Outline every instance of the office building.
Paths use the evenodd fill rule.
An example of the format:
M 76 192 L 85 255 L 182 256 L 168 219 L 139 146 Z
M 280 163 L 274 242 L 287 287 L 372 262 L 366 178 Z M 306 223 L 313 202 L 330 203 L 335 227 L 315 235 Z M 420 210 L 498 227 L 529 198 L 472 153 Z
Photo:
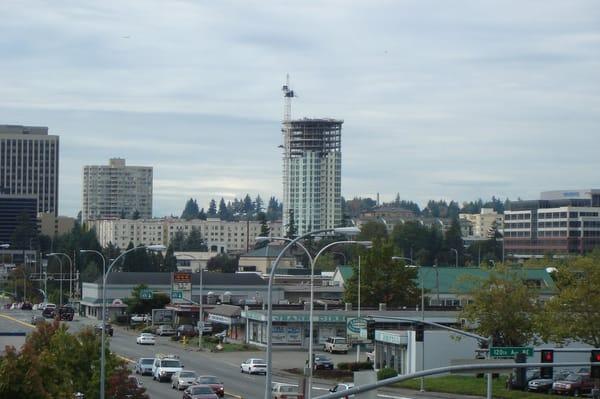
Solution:
M 37 232 L 38 228 L 37 214 L 38 202 L 38 197 L 34 195 L 14 195 L 0 194 L 0 244 L 10 244 L 14 250 L 17 244 L 13 242 L 13 235 L 15 231 L 21 224 L 26 222 L 32 224 Z M 28 247 L 37 245 L 37 243 L 29 244 L 21 242 L 18 249 L 31 249 Z
M 82 215 L 82 220 L 116 218 L 131 218 L 135 216 L 147 219 L 152 218 L 152 207 L 153 171 L 152 167 L 140 166 L 126 166 L 125 159 L 115 158 L 109 160 L 109 165 L 93 166 L 84 166 L 83 170 Z
M 505 212 L 504 220 L 505 250 L 507 258 L 513 257 L 519 258 L 542 257 L 546 255 L 554 255 L 563 256 L 571 254 L 583 254 L 600 245 L 600 190 L 586 190 L 554 191 L 543 192 L 539 200 L 520 201 L 512 202 Z
M 59 137 L 55 135 L 48 135 L 48 127 L 39 127 L 16 125 L 0 125 L 0 193 L 13 195 L 36 196 L 37 200 L 37 211 L 58 215 L 59 165 Z
M 463 236 L 475 238 L 493 238 L 496 232 L 502 228 L 503 222 L 503 215 L 498 213 L 493 208 L 482 208 L 478 214 L 459 213 L 459 219 L 464 229 L 467 234 L 463 234 Z

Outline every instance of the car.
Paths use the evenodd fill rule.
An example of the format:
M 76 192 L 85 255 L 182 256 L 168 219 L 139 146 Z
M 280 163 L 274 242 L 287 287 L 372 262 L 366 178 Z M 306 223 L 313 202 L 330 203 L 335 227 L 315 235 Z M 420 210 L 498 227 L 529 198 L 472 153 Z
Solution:
M 42 316 L 46 318 L 53 318 L 55 317 L 56 309 L 56 305 L 54 304 L 50 304 L 50 303 L 45 305 L 43 310 L 42 312 Z
M 527 390 L 533 392 L 538 392 L 542 393 L 547 392 L 551 392 L 553 383 L 557 381 L 565 379 L 568 375 L 573 373 L 568 371 L 564 371 L 555 374 L 552 378 L 537 378 L 533 379 L 528 382 Z
M 272 382 L 271 397 L 273 399 L 288 399 L 292 398 L 299 397 L 301 394 L 297 385 L 289 384 L 286 383 Z
M 332 370 L 334 369 L 334 365 L 330 358 L 327 357 L 322 355 L 317 355 L 315 356 L 314 357 L 313 366 L 315 370 L 323 369 Z
M 148 322 L 150 318 L 149 315 L 145 314 L 133 314 L 130 318 L 130 320 L 131 324 L 144 323 Z
M 212 388 L 208 385 L 192 385 L 184 391 L 182 399 L 218 399 L 218 396 L 213 392 Z
M 45 322 L 45 318 L 41 315 L 32 315 L 31 320 L 31 324 L 36 325 L 36 324 L 41 322 Z
M 194 337 L 198 334 L 194 326 L 189 324 L 184 324 L 177 327 L 176 334 L 179 338 L 184 336 L 189 337 Z
M 152 369 L 153 375 L 153 380 L 156 380 L 160 382 L 167 381 L 171 380 L 172 375 L 183 369 L 183 365 L 179 359 L 176 355 L 157 355 L 154 360 Z
M 267 366 L 265 360 L 256 358 L 250 358 L 241 363 L 240 368 L 240 372 L 243 373 L 245 372 L 249 374 L 266 374 Z
M 24 302 L 21 306 L 21 310 L 32 310 L 33 306 L 30 302 Z
M 155 342 L 155 337 L 153 334 L 149 333 L 141 333 L 136 339 L 136 343 L 140 345 L 155 345 L 156 341 Z
M 114 331 L 112 325 L 108 323 L 100 323 L 95 326 L 95 331 L 98 335 L 99 334 L 102 332 L 103 326 L 105 327 L 105 334 L 107 334 L 112 337 L 114 333 Z
M 540 378 L 540 368 L 527 368 L 526 371 L 525 382 L 525 386 L 522 387 L 517 385 L 517 380 L 516 369 L 510 374 L 506 382 L 507 389 L 526 389 L 529 381 Z
M 337 352 L 344 353 L 348 353 L 349 348 L 347 343 L 346 338 L 340 337 L 328 337 L 324 345 L 324 351 L 332 353 Z
M 156 334 L 162 336 L 168 336 L 175 335 L 176 331 L 171 326 L 165 325 L 160 325 L 156 331 Z
M 354 387 L 354 383 L 338 383 L 328 391 L 332 393 L 344 391 Z M 356 397 L 353 395 L 348 395 L 350 396 L 345 396 L 344 399 L 352 398 Z
M 75 311 L 73 307 L 71 305 L 67 304 L 62 306 L 58 309 L 58 314 L 57 316 L 59 320 L 61 320 L 72 321 L 74 317 Z
M 135 373 L 137 374 L 144 375 L 149 374 L 147 375 L 152 375 L 152 367 L 154 362 L 154 358 L 139 358 L 136 363 L 134 369 Z
M 584 393 L 589 393 L 594 386 L 593 380 L 588 375 L 584 375 L 576 373 L 572 373 L 565 378 L 554 382 L 552 386 L 552 392 L 558 394 L 564 394 L 568 395 L 579 396 Z
M 195 371 L 187 370 L 181 370 L 174 373 L 171 377 L 171 384 L 173 389 L 183 390 L 190 386 L 195 384 L 198 377 Z
M 209 385 L 213 390 L 218 397 L 223 398 L 225 393 L 224 390 L 224 384 L 220 381 L 218 377 L 210 375 L 202 375 L 197 378 L 197 383 L 204 385 Z
M 202 325 L 202 335 L 208 335 L 212 334 L 213 330 L 213 326 L 211 322 L 203 322 Z

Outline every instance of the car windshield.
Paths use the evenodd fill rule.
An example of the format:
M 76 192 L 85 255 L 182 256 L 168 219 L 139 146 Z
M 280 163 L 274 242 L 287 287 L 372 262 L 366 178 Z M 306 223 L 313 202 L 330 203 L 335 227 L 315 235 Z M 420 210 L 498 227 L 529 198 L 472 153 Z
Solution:
M 206 387 L 198 386 L 197 387 L 193 387 L 191 390 L 193 395 L 204 394 L 212 394 L 213 392 L 211 388 L 210 387 Z
M 153 335 L 149 333 L 142 333 L 141 336 L 144 337 L 151 337 L 149 338 L 153 337 Z
M 218 384 L 220 383 L 218 379 L 216 377 L 212 376 L 203 376 L 198 379 L 198 381 L 199 383 L 204 384 Z
M 149 358 L 145 358 L 147 359 L 141 359 L 141 364 L 153 364 L 154 360 L 155 359 Z
M 187 371 L 185 372 L 181 372 L 179 376 L 182 378 L 196 378 L 196 373 L 194 372 Z
M 330 361 L 330 359 L 326 357 L 322 356 L 316 356 L 315 359 L 317 361 Z
M 177 360 L 164 360 L 162 363 L 162 367 L 168 367 L 175 368 L 180 367 L 180 362 Z
M 565 380 L 567 381 L 576 382 L 580 381 L 582 377 L 576 374 L 571 374 L 567 376 Z

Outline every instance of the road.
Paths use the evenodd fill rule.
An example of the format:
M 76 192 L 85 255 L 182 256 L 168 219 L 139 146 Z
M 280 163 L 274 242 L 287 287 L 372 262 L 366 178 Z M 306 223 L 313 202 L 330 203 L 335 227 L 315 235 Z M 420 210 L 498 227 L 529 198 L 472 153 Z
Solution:
M 153 357 L 158 353 L 166 353 L 178 355 L 187 370 L 193 370 L 202 375 L 214 375 L 220 378 L 224 383 L 227 396 L 236 398 L 253 399 L 260 399 L 264 397 L 265 376 L 260 375 L 240 374 L 240 361 L 246 358 L 255 357 L 264 358 L 264 352 L 211 353 L 198 351 L 194 348 L 183 349 L 182 346 L 166 337 L 157 337 L 157 344 L 153 346 L 142 346 L 135 343 L 136 332 L 131 331 L 121 328 L 115 328 L 115 335 L 109 339 L 111 350 L 131 362 L 140 357 Z M 274 351 L 274 382 L 298 383 L 297 379 L 281 374 L 282 369 L 292 367 L 302 367 L 305 354 L 297 351 L 291 352 Z M 28 324 L 32 316 L 37 311 L 3 310 L 0 313 L 0 322 L 0 331 L 21 331 L 30 332 L 34 326 Z M 172 390 L 170 383 L 160 383 L 152 380 L 151 376 L 145 376 L 141 378 L 150 398 L 181 398 L 183 393 Z M 84 318 L 77 317 L 73 322 L 67 322 L 71 331 L 75 332 L 87 326 L 93 326 L 95 321 Z M 313 397 L 325 394 L 333 384 L 319 382 L 313 385 Z M 394 398 L 411 399 L 403 395 L 379 394 L 383 398 Z M 3 349 L 5 342 L 1 336 L 0 343 Z M 427 398 L 419 394 L 411 397 Z M 334 359 L 335 363 L 347 359 Z M 9 344 L 16 345 L 14 340 Z

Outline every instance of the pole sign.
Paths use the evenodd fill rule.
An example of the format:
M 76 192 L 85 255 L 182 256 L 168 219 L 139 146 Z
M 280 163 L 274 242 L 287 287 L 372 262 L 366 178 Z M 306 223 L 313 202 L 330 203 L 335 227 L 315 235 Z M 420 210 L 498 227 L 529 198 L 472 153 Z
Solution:
M 366 330 L 367 324 L 367 318 L 362 318 L 355 317 L 357 318 L 347 318 L 347 337 L 361 338 L 361 328 Z
M 149 300 L 153 298 L 153 291 L 149 289 L 141 289 L 139 295 L 141 300 Z
M 190 304 L 192 297 L 192 273 L 188 272 L 172 272 L 171 298 L 171 302 L 175 303 Z
M 517 354 L 522 353 L 526 354 L 529 357 L 533 357 L 534 351 L 533 347 L 490 347 L 490 357 L 497 359 L 510 358 L 514 358 Z

